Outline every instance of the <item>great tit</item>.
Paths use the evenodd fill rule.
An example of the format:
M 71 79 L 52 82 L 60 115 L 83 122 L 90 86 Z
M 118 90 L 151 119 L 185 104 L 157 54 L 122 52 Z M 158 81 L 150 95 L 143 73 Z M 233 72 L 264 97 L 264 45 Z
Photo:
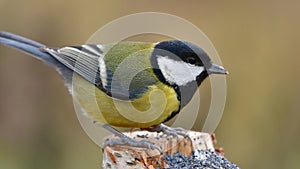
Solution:
M 76 97 L 82 108 L 94 121 L 118 127 L 139 128 L 147 128 L 158 125 L 171 119 L 187 105 L 198 88 L 205 78 L 212 74 L 227 74 L 227 71 L 221 66 L 214 64 L 204 50 L 192 43 L 178 40 L 172 40 L 155 43 L 141 42 L 131 42 L 127 41 L 111 44 L 102 45 L 100 44 L 89 44 L 78 46 L 71 46 L 60 48 L 49 48 L 44 45 L 26 38 L 6 32 L 0 32 L 0 43 L 20 50 L 30 54 L 46 63 L 58 71 L 65 81 L 72 95 Z M 97 104 L 92 104 L 95 100 Z

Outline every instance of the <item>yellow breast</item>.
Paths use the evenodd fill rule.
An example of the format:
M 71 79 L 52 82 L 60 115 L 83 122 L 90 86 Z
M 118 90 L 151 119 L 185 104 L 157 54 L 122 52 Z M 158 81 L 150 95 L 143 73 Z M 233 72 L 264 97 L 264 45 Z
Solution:
M 179 110 L 180 103 L 177 98 L 177 95 L 174 89 L 164 84 L 159 82 L 158 85 L 152 86 L 150 88 L 143 96 L 137 99 L 129 101 L 113 99 L 109 96 L 97 88 L 92 84 L 83 79 L 79 76 L 75 76 L 73 82 L 73 96 L 78 102 L 84 110 L 93 120 L 101 123 L 102 124 L 107 123 L 114 126 L 120 127 L 141 128 L 145 128 L 162 123 L 164 121 L 170 116 L 172 112 Z

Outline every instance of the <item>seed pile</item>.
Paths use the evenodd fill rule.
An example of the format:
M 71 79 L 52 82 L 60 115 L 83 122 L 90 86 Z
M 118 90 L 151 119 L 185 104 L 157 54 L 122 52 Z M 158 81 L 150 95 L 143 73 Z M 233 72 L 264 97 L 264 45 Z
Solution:
M 208 150 L 197 150 L 192 153 L 192 156 L 188 157 L 189 156 L 184 156 L 180 153 L 170 154 L 164 157 L 164 159 L 167 163 L 168 164 L 170 169 L 240 169 L 239 167 L 234 164 L 230 162 L 224 157 L 222 156 L 218 153 L 214 151 Z

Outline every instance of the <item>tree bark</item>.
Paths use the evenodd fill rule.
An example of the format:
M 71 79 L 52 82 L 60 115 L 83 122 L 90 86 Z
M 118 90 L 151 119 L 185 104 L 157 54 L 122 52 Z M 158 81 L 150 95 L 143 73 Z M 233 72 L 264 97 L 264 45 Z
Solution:
M 151 149 L 136 147 L 121 145 L 112 146 L 108 146 L 104 147 L 103 152 L 103 160 L 102 164 L 103 168 L 118 169 L 132 168 L 137 169 L 150 168 L 167 168 L 168 166 L 164 159 L 167 154 L 173 154 L 179 152 L 183 155 L 190 156 L 194 150 L 210 150 L 215 151 L 215 139 L 214 135 L 207 133 L 198 132 L 192 131 L 186 131 L 189 136 L 185 138 L 179 135 L 178 138 L 172 136 L 168 136 L 162 133 L 143 131 L 137 131 L 129 133 L 123 133 L 137 141 L 146 139 L 162 149 L 164 153 L 160 153 L 157 149 Z M 113 139 L 120 139 L 113 135 L 112 135 L 105 138 L 106 141 Z

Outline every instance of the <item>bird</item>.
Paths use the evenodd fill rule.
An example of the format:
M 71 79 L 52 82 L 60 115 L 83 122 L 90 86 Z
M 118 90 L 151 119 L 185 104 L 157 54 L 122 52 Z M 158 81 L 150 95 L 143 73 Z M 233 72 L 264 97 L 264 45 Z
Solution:
M 138 128 L 155 128 L 164 130 L 169 128 L 163 124 L 176 116 L 189 102 L 203 81 L 209 76 L 213 74 L 225 75 L 229 73 L 221 66 L 213 63 L 207 53 L 200 47 L 190 42 L 179 40 L 167 40 L 153 43 L 149 42 L 124 41 L 108 44 L 87 44 L 76 46 L 67 46 L 59 48 L 52 48 L 40 43 L 12 33 L 6 32 L 0 32 L 0 43 L 7 46 L 12 47 L 27 53 L 40 60 L 56 70 L 63 78 L 67 87 L 72 95 L 79 103 L 83 112 L 94 121 L 103 124 L 103 127 L 125 138 L 121 133 L 117 131 L 114 127 Z M 127 139 L 127 143 L 134 141 Z

